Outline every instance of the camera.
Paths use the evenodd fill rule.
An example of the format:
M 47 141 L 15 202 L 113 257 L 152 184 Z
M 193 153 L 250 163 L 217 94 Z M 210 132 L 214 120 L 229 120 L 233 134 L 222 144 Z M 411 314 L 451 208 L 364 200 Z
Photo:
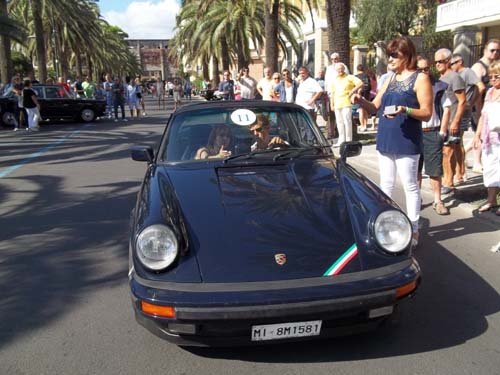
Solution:
M 384 116 L 391 115 L 395 115 L 397 112 L 397 106 L 393 105 L 389 105 L 391 106 L 386 106 L 384 109 Z
M 459 136 L 453 135 L 449 135 L 448 137 L 443 144 L 446 145 L 450 145 L 459 144 L 461 140 L 461 137 Z

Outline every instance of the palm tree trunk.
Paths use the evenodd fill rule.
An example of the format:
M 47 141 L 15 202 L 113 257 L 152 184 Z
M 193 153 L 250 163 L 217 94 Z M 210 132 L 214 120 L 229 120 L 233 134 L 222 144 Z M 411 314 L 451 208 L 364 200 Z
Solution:
M 216 88 L 217 88 L 220 82 L 220 78 L 219 73 L 220 75 L 219 66 L 219 61 L 218 59 L 214 54 L 213 59 L 212 71 L 213 77 L 213 81 Z
M 77 75 L 77 76 L 81 77 L 83 76 L 82 71 L 82 66 L 80 53 L 77 49 L 75 52 L 75 67 Z
M 350 50 L 349 29 L 350 7 L 350 0 L 326 0 L 326 8 L 327 22 L 329 53 L 335 52 L 339 53 L 341 61 L 348 65 L 350 61 Z
M 38 69 L 38 80 L 42 83 L 46 82 L 47 74 L 47 60 L 45 44 L 44 35 L 42 16 L 42 3 L 37 0 L 31 0 L 30 2 L 35 32 Z
M 278 66 L 278 40 L 279 0 L 264 0 L 265 14 L 265 53 L 266 65 L 270 67 L 273 72 L 279 71 Z
M 209 81 L 210 77 L 209 70 L 209 65 L 206 59 L 203 59 L 202 64 L 202 70 L 203 78 L 205 81 Z
M 13 74 L 13 69 L 11 55 L 11 47 L 10 38 L 3 36 L 0 39 L 0 82 L 5 84 L 9 82 Z M 7 15 L 7 0 L 0 0 L 0 15 Z
M 225 72 L 225 70 L 229 71 L 230 67 L 229 47 L 227 41 L 225 37 L 221 37 L 221 51 L 222 67 Z

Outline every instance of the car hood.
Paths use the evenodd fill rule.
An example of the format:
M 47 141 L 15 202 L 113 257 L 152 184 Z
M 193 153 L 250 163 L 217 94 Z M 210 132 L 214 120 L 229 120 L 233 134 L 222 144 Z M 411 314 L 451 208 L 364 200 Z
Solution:
M 168 179 L 157 179 L 170 181 L 186 224 L 190 251 L 197 257 L 201 278 L 205 282 L 220 282 L 265 281 L 314 277 L 321 276 L 354 245 L 355 240 L 346 203 L 342 193 L 335 163 L 332 159 L 308 159 L 304 158 L 282 164 L 260 165 L 230 165 L 217 168 L 209 165 L 173 168 L 168 168 Z M 343 273 L 358 271 L 362 268 L 358 259 L 354 259 L 344 268 Z M 167 174 L 165 169 L 158 172 Z

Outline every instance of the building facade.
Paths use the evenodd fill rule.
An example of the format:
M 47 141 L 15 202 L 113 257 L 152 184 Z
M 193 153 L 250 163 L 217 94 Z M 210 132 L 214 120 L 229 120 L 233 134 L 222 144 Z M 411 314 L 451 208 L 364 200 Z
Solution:
M 130 49 L 136 56 L 142 67 L 142 78 L 146 79 L 163 80 L 169 79 L 176 76 L 177 70 L 170 62 L 167 54 L 168 50 L 169 40 L 151 39 L 126 39 L 127 42 Z
M 464 61 L 466 65 L 470 66 L 482 56 L 482 51 L 485 43 L 492 38 L 500 38 L 500 0 L 456 0 L 447 2 L 438 6 L 437 13 L 436 31 L 442 31 L 449 30 L 453 32 L 454 36 L 454 53 L 460 53 L 464 57 Z

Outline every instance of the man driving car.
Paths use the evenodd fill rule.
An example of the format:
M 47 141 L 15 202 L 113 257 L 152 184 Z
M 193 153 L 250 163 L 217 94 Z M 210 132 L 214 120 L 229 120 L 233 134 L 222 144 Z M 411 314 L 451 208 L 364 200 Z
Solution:
M 282 145 L 285 146 L 289 146 L 288 142 L 284 141 L 282 138 L 277 136 L 271 137 L 269 133 L 270 131 L 270 125 L 269 120 L 266 115 L 258 114 L 256 123 L 252 124 L 249 129 L 252 133 L 255 138 L 255 143 L 253 143 L 251 147 L 251 151 L 260 150 Z

